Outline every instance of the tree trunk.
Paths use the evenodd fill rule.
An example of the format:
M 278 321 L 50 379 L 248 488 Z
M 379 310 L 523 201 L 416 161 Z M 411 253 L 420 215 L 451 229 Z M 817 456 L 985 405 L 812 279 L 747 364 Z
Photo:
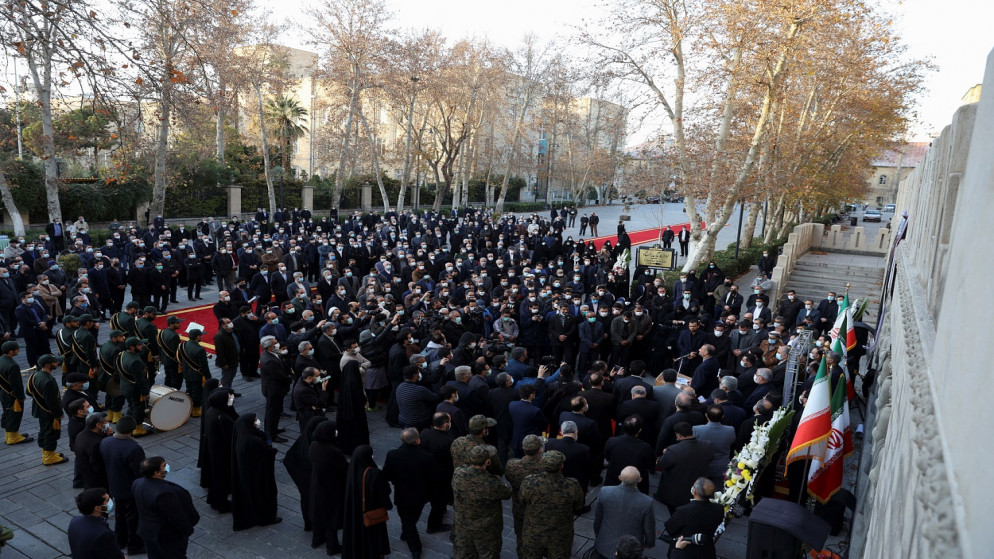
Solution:
M 159 127 L 157 132 L 154 168 L 154 182 L 151 206 L 151 215 L 163 215 L 166 193 L 166 162 L 168 155 L 168 139 L 170 127 L 171 109 L 171 88 L 169 84 L 169 75 L 162 79 L 162 93 L 160 98 L 159 115 Z
M 221 99 L 219 100 L 216 116 L 216 135 L 215 139 L 216 145 L 216 157 L 219 164 L 223 167 L 225 161 L 226 139 L 225 128 L 227 112 L 227 107 L 223 98 L 224 94 L 224 83 L 220 82 L 218 94 Z
M 384 185 L 379 160 L 378 150 L 375 142 L 375 138 L 361 109 L 358 113 L 361 123 L 366 133 L 372 154 L 372 164 L 377 183 L 380 191 L 384 209 L 384 213 L 390 212 L 390 205 L 388 195 Z
M 776 95 L 779 93 L 780 85 L 785 74 L 788 58 L 792 50 L 791 45 L 799 33 L 802 23 L 796 20 L 791 25 L 786 38 L 787 44 L 781 53 L 773 70 L 770 74 L 770 79 L 767 85 L 759 116 L 756 122 L 750 146 L 740 167 L 734 183 L 725 193 L 725 199 L 720 211 L 713 222 L 708 223 L 704 238 L 697 250 L 693 249 L 683 269 L 685 271 L 695 268 L 706 254 L 713 250 L 716 238 L 732 214 L 738 196 L 755 165 L 759 149 L 766 132 Z
M 11 190 L 4 173 L 0 168 L 0 196 L 7 211 L 10 215 L 13 222 L 13 226 L 14 234 L 18 236 L 25 236 L 25 229 L 22 217 L 16 205 L 12 195 Z
M 397 212 L 403 211 L 405 200 L 405 195 L 408 185 L 411 162 L 411 146 L 413 123 L 413 115 L 416 96 L 416 91 L 412 96 L 408 117 L 405 146 L 405 156 L 399 192 L 397 202 Z
M 768 223 L 764 223 L 764 227 L 766 231 L 764 238 L 764 243 L 768 244 L 777 238 L 778 229 L 777 225 L 778 217 L 783 210 L 785 197 L 782 193 L 775 205 L 772 205 L 768 212 Z
M 265 123 L 264 104 L 262 95 L 260 82 L 254 82 L 254 86 L 257 96 L 258 114 L 260 121 L 260 128 L 264 167 L 264 175 L 266 180 L 270 215 L 274 214 L 276 210 L 276 200 L 274 187 L 271 172 L 271 165 L 269 157 L 268 141 Z M 337 204 L 332 206 L 337 208 Z
M 750 248 L 755 236 L 755 230 L 759 215 L 763 205 L 760 203 L 754 202 L 750 204 L 749 212 L 743 229 L 740 248 L 745 249 Z
M 358 79 L 353 79 L 350 95 L 350 100 L 348 113 L 342 141 L 342 147 L 340 153 L 338 171 L 337 169 L 335 184 L 332 196 L 332 208 L 338 208 L 340 204 L 342 192 L 344 188 L 346 175 L 346 164 L 348 160 L 350 140 L 350 136 L 352 132 L 354 116 L 358 102 Z
M 41 93 L 41 112 L 43 131 L 42 143 L 46 176 L 45 180 L 47 207 L 50 222 L 57 218 L 62 218 L 59 195 L 58 166 L 57 154 L 54 141 L 54 129 L 51 108 L 51 91 L 45 88 Z
M 506 163 L 505 170 L 500 189 L 496 206 L 496 212 L 499 214 L 504 212 L 503 207 L 505 202 L 514 156 L 518 150 L 521 132 L 531 99 L 531 86 L 526 84 L 525 96 L 521 106 L 521 111 L 519 114 L 513 131 L 511 144 Z

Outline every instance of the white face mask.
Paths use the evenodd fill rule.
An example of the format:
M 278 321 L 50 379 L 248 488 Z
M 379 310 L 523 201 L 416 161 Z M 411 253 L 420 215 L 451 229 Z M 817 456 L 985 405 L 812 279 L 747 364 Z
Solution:
M 261 430 L 262 428 L 262 421 L 258 418 L 256 418 L 254 422 L 254 424 L 255 428 Z
M 714 330 L 714 333 L 715 337 L 720 337 L 724 334 L 723 330 Z

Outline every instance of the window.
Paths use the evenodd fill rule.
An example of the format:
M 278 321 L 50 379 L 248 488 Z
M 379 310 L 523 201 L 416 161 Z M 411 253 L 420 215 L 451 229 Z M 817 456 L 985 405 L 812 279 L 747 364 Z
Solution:
M 887 175 L 881 175 L 879 178 L 879 182 L 877 182 L 881 185 L 886 185 L 887 183 Z

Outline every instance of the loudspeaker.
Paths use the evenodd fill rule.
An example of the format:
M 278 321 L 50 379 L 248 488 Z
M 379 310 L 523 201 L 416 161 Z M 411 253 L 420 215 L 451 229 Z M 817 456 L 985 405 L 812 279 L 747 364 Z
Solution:
M 752 510 L 749 522 L 746 559 L 795 559 L 800 553 L 800 546 L 802 542 L 816 549 L 823 549 L 830 527 L 828 523 L 800 505 L 791 502 L 767 498 L 760 501 Z

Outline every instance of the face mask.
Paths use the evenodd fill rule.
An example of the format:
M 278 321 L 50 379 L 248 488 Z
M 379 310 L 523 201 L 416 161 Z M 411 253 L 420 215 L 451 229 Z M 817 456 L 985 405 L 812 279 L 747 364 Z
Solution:
M 761 308 L 763 307 L 763 303 L 761 301 L 757 301 L 755 304 L 756 308 Z
M 287 309 L 286 308 L 286 313 L 289 314 L 294 314 L 295 312 L 295 308 L 291 307 Z
M 691 296 L 691 294 L 683 294 L 683 298 L 686 300 L 690 300 Z
M 87 414 L 91 414 L 94 412 L 94 408 L 92 406 L 88 406 L 87 410 Z M 83 390 L 87 390 L 89 387 L 89 382 L 88 382 L 84 384 Z
M 721 330 L 714 330 L 714 336 L 716 337 L 720 337 L 722 336 L 724 332 Z
M 777 343 L 777 339 L 775 338 L 769 338 L 768 341 L 770 345 L 775 344 Z
M 165 473 L 168 474 L 170 473 L 171 469 L 169 464 L 167 463 L 165 466 Z
M 427 367 L 427 362 L 425 361 L 423 362 L 421 362 L 420 367 L 422 369 L 426 369 Z
M 795 298 L 795 296 L 793 295 L 788 295 L 788 299 L 791 301 L 793 301 Z
M 754 289 L 753 292 L 754 294 L 758 294 L 760 293 L 759 289 Z
M 755 324 L 752 326 L 753 330 L 757 330 L 756 331 L 760 330 L 760 326 L 759 324 Z
M 274 325 L 276 325 L 279 323 L 279 319 L 277 318 L 273 318 L 270 323 Z
M 114 502 L 112 498 L 110 498 L 105 506 L 105 513 L 108 514 L 113 511 L 114 507 Z
M 740 364 L 742 367 L 746 368 L 748 367 L 748 363 L 745 361 L 741 361 Z
M 636 317 L 640 317 L 644 315 L 644 312 L 640 311 L 637 311 L 634 313 Z
M 26 303 L 29 304 L 33 304 L 35 300 L 33 297 L 29 297 L 27 298 L 26 299 Z
M 262 426 L 262 422 L 260 419 L 256 418 L 254 422 L 254 425 L 257 430 L 261 430 Z
M 594 323 L 596 320 L 596 318 L 594 317 L 590 317 L 587 319 L 589 323 Z

